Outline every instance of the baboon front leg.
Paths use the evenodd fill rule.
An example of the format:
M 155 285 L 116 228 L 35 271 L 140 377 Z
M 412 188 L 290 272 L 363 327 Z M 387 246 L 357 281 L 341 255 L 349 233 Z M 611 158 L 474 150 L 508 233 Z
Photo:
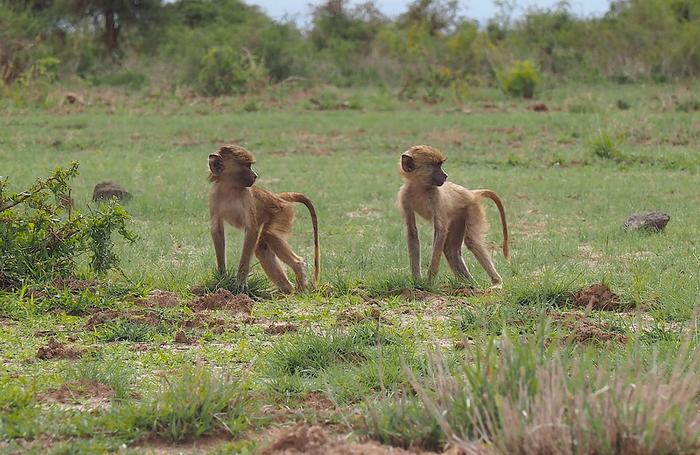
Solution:
M 444 254 L 449 265 L 454 274 L 459 278 L 463 278 L 469 281 L 474 281 L 463 259 L 461 252 L 461 247 L 464 239 L 465 229 L 465 219 L 458 219 L 451 223 L 448 232 L 444 248 Z
M 267 275 L 273 282 L 283 293 L 288 294 L 293 291 L 293 287 L 286 274 L 280 262 L 273 251 L 266 242 L 264 238 L 261 238 L 256 248 L 255 253 L 263 269 Z
M 434 225 L 433 248 L 431 260 L 428 273 L 428 281 L 433 282 L 438 273 L 441 258 L 445 245 L 447 233 L 447 228 L 437 216 L 434 216 Z
M 211 222 L 210 229 L 215 251 L 218 271 L 222 274 L 226 272 L 225 238 L 223 221 L 219 219 L 212 219 Z
M 247 280 L 250 270 L 250 264 L 258 239 L 259 232 L 257 226 L 253 225 L 245 228 L 244 240 L 237 275 L 237 283 L 240 287 L 245 288 L 247 284 Z
M 489 253 L 482 240 L 466 238 L 465 243 L 467 247 L 474 255 L 478 261 L 490 277 L 492 284 L 494 288 L 502 288 L 502 279 L 496 270 Z
M 267 238 L 267 242 L 270 247 L 279 258 L 283 262 L 293 269 L 296 277 L 297 289 L 299 292 L 303 292 L 307 290 L 306 279 L 305 263 L 302 257 L 301 257 L 292 251 L 291 247 L 285 239 L 270 234 Z

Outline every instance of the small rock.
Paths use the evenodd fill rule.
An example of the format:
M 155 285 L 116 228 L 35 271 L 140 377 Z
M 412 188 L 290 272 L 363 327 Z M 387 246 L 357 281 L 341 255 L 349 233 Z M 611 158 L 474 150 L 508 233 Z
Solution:
M 654 212 L 640 213 L 635 213 L 627 217 L 624 222 L 622 227 L 626 230 L 643 230 L 655 232 L 663 230 L 671 218 L 668 214 L 658 211 L 652 211 Z
M 549 110 L 545 103 L 541 103 L 539 104 L 535 104 L 530 106 L 530 109 L 536 112 L 548 112 Z
M 116 183 L 109 181 L 101 182 L 96 185 L 93 192 L 93 201 L 103 200 L 108 199 L 114 198 L 121 200 L 130 199 L 131 194 Z

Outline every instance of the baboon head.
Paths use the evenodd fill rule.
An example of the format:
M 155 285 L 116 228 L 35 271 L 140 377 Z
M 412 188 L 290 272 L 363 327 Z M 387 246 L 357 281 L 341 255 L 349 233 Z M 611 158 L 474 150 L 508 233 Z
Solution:
M 252 153 L 240 146 L 236 145 L 225 145 L 219 148 L 217 152 L 209 155 L 209 180 L 213 182 L 224 180 L 232 182 L 235 186 L 242 187 L 249 187 L 253 185 L 258 175 L 252 170 L 252 166 L 255 162 L 255 158 Z
M 400 174 L 407 180 L 426 186 L 441 186 L 446 182 L 448 175 L 442 170 L 442 164 L 446 161 L 446 157 L 436 148 L 426 145 L 418 145 L 410 148 L 401 155 L 400 166 Z

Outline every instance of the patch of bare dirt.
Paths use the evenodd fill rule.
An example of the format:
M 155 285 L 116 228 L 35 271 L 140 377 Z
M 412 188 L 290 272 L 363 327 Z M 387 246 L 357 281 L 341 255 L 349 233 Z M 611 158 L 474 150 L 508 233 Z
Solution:
M 345 309 L 337 317 L 338 322 L 358 323 L 363 321 L 369 319 L 368 313 L 349 309 Z
M 95 280 L 86 280 L 74 278 L 59 278 L 53 281 L 53 285 L 58 289 L 67 290 L 73 293 L 78 293 L 88 289 L 94 290 L 99 287 L 99 282 Z
M 266 334 L 277 335 L 297 331 L 300 327 L 296 324 L 290 323 L 273 323 L 264 328 Z
M 250 297 L 244 294 L 235 295 L 225 289 L 218 289 L 216 292 L 205 295 L 196 300 L 189 302 L 187 305 L 194 311 L 223 309 L 247 315 L 251 313 L 254 302 Z
M 82 349 L 64 344 L 54 339 L 50 339 L 47 345 L 40 347 L 37 352 L 36 357 L 40 359 L 76 359 L 81 357 L 84 353 Z
M 362 207 L 361 209 L 351 212 L 346 213 L 346 216 L 350 218 L 377 218 L 379 215 L 377 210 L 367 207 Z
M 148 307 L 155 307 L 162 308 L 175 307 L 180 305 L 180 300 L 177 294 L 170 291 L 165 291 L 157 289 L 151 291 L 145 301 L 138 302 L 140 305 Z
M 610 311 L 623 310 L 623 303 L 618 295 L 614 293 L 604 284 L 594 284 L 575 293 L 571 302 L 572 305 L 584 308 L 591 308 L 595 310 L 606 310 Z
M 460 146 L 468 142 L 468 134 L 466 131 L 458 129 L 444 129 L 440 130 L 432 130 L 426 134 L 426 142 L 429 144 L 436 144 L 439 146 Z
M 294 455 L 298 454 L 323 455 L 404 455 L 420 453 L 429 454 L 434 452 L 410 451 L 400 448 L 383 445 L 375 441 L 361 442 L 353 442 L 344 438 L 336 439 L 331 436 L 320 426 L 310 426 L 302 424 L 288 429 L 277 431 L 277 435 L 273 434 L 270 443 L 260 451 L 260 455 Z
M 558 322 L 570 332 L 569 339 L 577 343 L 601 342 L 605 343 L 609 342 L 622 343 L 626 343 L 626 335 L 615 330 L 612 325 L 604 321 L 598 321 L 580 314 L 572 313 L 566 313 L 564 314 L 551 314 L 552 319 Z
M 81 398 L 89 398 L 110 399 L 113 395 L 113 390 L 108 386 L 93 380 L 81 379 L 67 382 L 60 387 L 51 389 L 38 395 L 38 398 L 43 401 L 53 401 L 63 403 L 69 403 L 77 401 Z
M 421 301 L 435 305 L 440 306 L 445 303 L 446 300 L 444 296 L 426 291 L 418 289 L 411 289 L 407 288 L 400 291 L 399 295 L 406 300 L 413 301 Z
M 308 393 L 304 398 L 302 402 L 302 408 L 313 409 L 319 411 L 326 411 L 331 410 L 335 408 L 335 404 L 324 394 L 316 391 Z
M 215 452 L 217 447 L 231 440 L 229 434 L 215 433 L 215 434 L 193 438 L 188 438 L 183 441 L 175 443 L 150 434 L 142 438 L 132 446 L 141 450 L 138 452 L 152 455 L 170 455 L 172 454 L 185 455 L 189 454 L 196 455 Z
M 104 324 L 115 321 L 117 319 L 124 319 L 136 324 L 144 324 L 152 326 L 158 326 L 163 322 L 159 314 L 145 310 L 134 310 L 121 312 L 114 310 L 100 310 L 91 315 L 84 324 L 84 328 L 87 330 L 92 330 L 97 327 Z
M 173 141 L 173 145 L 182 148 L 195 146 L 200 145 L 206 142 L 195 137 L 188 133 L 184 133 L 177 136 L 175 140 Z

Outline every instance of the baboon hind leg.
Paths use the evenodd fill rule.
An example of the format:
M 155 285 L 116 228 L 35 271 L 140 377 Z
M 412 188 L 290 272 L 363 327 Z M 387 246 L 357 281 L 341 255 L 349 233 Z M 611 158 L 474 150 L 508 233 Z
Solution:
M 467 247 L 474 255 L 478 261 L 487 273 L 491 280 L 493 287 L 497 288 L 502 286 L 502 279 L 496 270 L 491 257 L 482 239 L 465 238 L 465 243 Z
M 294 252 L 288 242 L 283 238 L 270 234 L 268 242 L 269 245 L 282 262 L 288 265 L 295 273 L 298 291 L 303 292 L 307 289 L 306 278 L 305 263 L 303 258 L 295 253 Z
M 470 281 L 474 280 L 463 259 L 461 251 L 461 247 L 464 239 L 465 229 L 465 220 L 462 218 L 454 221 L 450 224 L 445 244 L 443 250 L 446 259 L 451 269 L 456 276 Z
M 255 253 L 263 269 L 267 275 L 282 292 L 287 294 L 293 292 L 293 287 L 286 274 L 279 260 L 270 246 L 263 238 L 261 238 L 256 248 Z

